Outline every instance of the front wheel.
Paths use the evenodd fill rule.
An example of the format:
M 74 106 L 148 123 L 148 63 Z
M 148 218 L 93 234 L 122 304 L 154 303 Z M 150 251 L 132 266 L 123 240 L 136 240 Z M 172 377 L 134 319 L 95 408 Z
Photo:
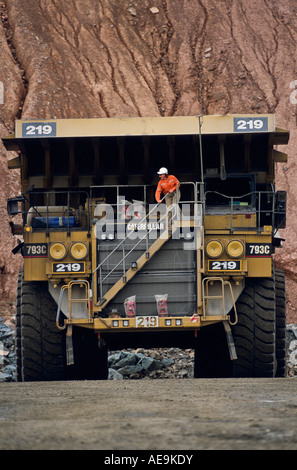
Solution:
M 56 324 L 56 318 L 57 306 L 48 291 L 48 284 L 44 282 L 28 282 L 23 280 L 23 271 L 21 271 L 18 280 L 16 307 L 16 373 L 18 382 L 33 381 L 84 380 L 89 379 L 108 379 L 108 351 L 106 347 L 98 348 L 98 338 L 94 332 L 85 328 L 73 328 L 73 335 L 72 339 L 74 360 L 74 364 L 69 366 L 66 363 L 66 330 L 59 330 Z
M 17 323 L 16 340 L 17 381 L 36 381 L 61 380 L 65 378 L 65 334 L 56 328 L 56 305 L 49 293 L 47 283 L 41 282 L 27 282 L 23 280 L 23 272 L 21 271 L 18 279 L 16 325 Z

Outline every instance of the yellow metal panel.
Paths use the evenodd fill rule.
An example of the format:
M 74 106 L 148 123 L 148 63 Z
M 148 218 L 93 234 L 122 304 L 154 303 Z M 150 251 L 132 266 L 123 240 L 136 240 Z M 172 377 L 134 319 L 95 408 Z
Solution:
M 100 136 L 108 136 L 151 135 L 167 135 L 190 134 L 198 134 L 198 121 L 197 117 L 185 117 L 181 118 L 175 117 L 167 118 L 155 117 L 151 118 L 117 118 L 71 119 L 51 120 L 45 121 L 48 123 L 56 122 L 56 137 Z M 16 138 L 22 138 L 22 123 L 25 122 L 20 120 L 16 122 Z M 29 122 L 38 124 L 38 120 L 33 120 Z
M 8 169 L 17 169 L 21 168 L 21 157 L 19 156 L 16 157 L 10 160 L 8 160 Z
M 249 258 L 248 261 L 248 277 L 271 277 L 272 273 L 272 264 L 270 256 L 269 258 Z
M 22 125 L 30 123 L 37 126 L 41 123 L 51 124 L 56 123 L 56 137 L 103 136 L 116 136 L 167 135 L 197 135 L 199 132 L 199 116 L 173 116 L 171 117 L 155 117 L 109 118 L 77 119 L 39 120 L 32 120 L 28 121 L 16 120 L 15 138 L 20 138 L 24 137 L 22 133 Z M 267 130 L 264 132 L 276 132 L 275 116 L 271 114 L 255 115 L 240 115 L 206 116 L 202 116 L 201 121 L 202 126 L 201 128 L 202 134 L 228 134 L 234 132 L 234 118 L 244 118 L 248 119 L 267 118 Z M 44 135 L 39 135 L 36 133 L 27 137 L 39 137 L 44 138 L 48 136 Z M 243 132 L 249 133 L 248 126 Z
M 287 153 L 286 155 L 285 153 L 275 150 L 273 150 L 272 154 L 274 163 L 275 162 L 279 162 L 286 163 L 288 159 Z
M 45 266 L 46 268 L 46 259 L 40 260 L 42 259 L 34 259 L 28 258 L 30 259 L 24 259 L 24 280 L 27 281 L 46 281 L 49 279 L 47 278 Z
M 272 262 L 271 255 L 267 257 L 247 257 L 248 263 L 248 277 L 271 277 L 272 273 Z M 265 231 L 260 235 L 250 235 L 246 237 L 246 243 L 270 244 L 272 243 L 271 232 L 271 226 L 266 226 L 267 234 L 266 236 Z
M 271 114 L 256 114 L 252 115 L 236 114 L 237 115 L 231 114 L 233 115 L 214 116 L 203 116 L 202 121 L 202 134 L 225 134 L 234 133 L 234 118 L 256 119 L 263 118 L 267 118 L 267 132 L 275 132 L 275 115 Z M 241 131 L 243 133 L 250 133 L 249 128 L 247 127 Z
M 155 331 L 181 331 L 190 330 L 194 331 L 211 324 L 228 320 L 229 316 L 219 315 L 215 315 L 202 317 L 198 315 L 195 316 L 195 321 L 193 321 L 194 316 L 189 317 L 159 317 L 158 322 L 159 326 L 155 327 L 136 327 L 136 318 L 121 318 L 117 317 L 111 318 L 92 318 L 91 320 L 87 319 L 67 319 L 65 324 L 71 324 L 83 327 L 91 328 L 99 332 L 105 332 L 117 334 L 121 334 L 128 331 L 130 332 L 151 331 L 153 335 Z M 177 326 L 176 321 L 181 321 L 181 324 Z M 167 324 L 168 320 L 171 320 L 171 325 Z M 118 326 L 114 326 L 113 322 L 116 322 Z M 124 326 L 126 322 L 127 326 Z
M 205 230 L 225 230 L 231 228 L 231 214 L 224 215 L 205 215 Z M 250 218 L 247 218 L 245 214 L 233 214 L 232 217 L 232 228 L 251 228 L 255 227 L 256 231 L 256 214 L 250 214 Z
M 276 127 L 276 131 L 272 138 L 272 144 L 275 145 L 287 145 L 288 143 L 290 134 L 289 131 L 283 129 L 277 128 Z
M 29 257 L 24 259 L 24 281 L 47 281 L 46 268 L 47 257 Z M 24 238 L 24 244 L 42 244 L 47 243 L 47 241 L 44 233 L 37 233 L 33 234 L 32 232 L 26 233 L 25 231 Z
M 69 238 L 66 232 L 50 232 L 47 238 L 45 232 L 25 232 L 24 239 L 25 244 L 39 244 L 46 243 L 49 247 L 50 243 L 59 241 L 63 243 L 67 246 L 68 250 L 74 241 L 84 241 L 88 246 L 90 242 L 86 231 L 82 232 L 77 231 L 71 232 L 71 236 Z M 24 258 L 24 279 L 27 281 L 43 281 L 48 280 L 48 275 L 53 278 L 62 277 L 66 277 L 67 273 L 52 273 L 52 262 L 51 258 L 45 257 L 33 257 L 31 258 Z M 61 261 L 64 263 L 72 263 L 77 262 L 69 254 Z M 88 256 L 87 258 L 82 261 L 85 262 L 86 272 L 91 273 L 91 268 Z M 69 277 L 85 277 L 87 274 L 77 273 L 78 274 L 72 273 Z

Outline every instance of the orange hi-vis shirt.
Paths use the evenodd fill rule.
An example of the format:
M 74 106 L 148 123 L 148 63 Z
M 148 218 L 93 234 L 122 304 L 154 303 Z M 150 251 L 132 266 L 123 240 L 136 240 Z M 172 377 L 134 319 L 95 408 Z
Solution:
M 161 198 L 161 194 L 162 192 L 165 196 L 171 190 L 176 191 L 176 190 L 180 185 L 179 181 L 176 177 L 172 175 L 167 175 L 169 176 L 165 179 L 160 179 L 155 193 L 155 197 L 157 202 L 160 202 Z

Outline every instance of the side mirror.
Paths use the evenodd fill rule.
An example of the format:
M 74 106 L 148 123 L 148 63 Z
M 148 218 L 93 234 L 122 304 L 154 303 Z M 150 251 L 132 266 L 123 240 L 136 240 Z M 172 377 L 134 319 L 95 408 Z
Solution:
M 8 215 L 12 215 L 10 216 L 16 215 L 20 213 L 23 213 L 23 205 L 25 201 L 25 198 L 22 196 L 16 196 L 18 197 L 8 199 L 7 202 L 7 209 Z M 19 209 L 19 204 L 22 204 L 22 206 L 20 210 Z

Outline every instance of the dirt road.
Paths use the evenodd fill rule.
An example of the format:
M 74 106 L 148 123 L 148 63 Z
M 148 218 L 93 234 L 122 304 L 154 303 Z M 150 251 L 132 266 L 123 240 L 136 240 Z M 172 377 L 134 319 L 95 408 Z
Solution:
M 218 379 L 150 380 L 98 381 L 35 383 L 0 383 L 0 449 L 23 450 L 51 449 L 137 450 L 172 450 L 243 449 L 277 449 L 288 450 L 297 449 L 297 380 L 289 379 Z

